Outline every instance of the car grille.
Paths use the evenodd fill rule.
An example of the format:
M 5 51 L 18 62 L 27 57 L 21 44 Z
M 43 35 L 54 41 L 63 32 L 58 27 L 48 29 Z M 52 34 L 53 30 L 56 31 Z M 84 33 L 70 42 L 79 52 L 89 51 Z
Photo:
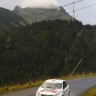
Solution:
M 47 95 L 41 94 L 41 96 L 55 96 L 53 95 Z

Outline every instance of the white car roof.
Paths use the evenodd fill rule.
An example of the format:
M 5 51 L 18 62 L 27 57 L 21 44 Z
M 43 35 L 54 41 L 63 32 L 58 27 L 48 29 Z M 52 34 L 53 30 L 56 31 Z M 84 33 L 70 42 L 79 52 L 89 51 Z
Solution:
M 66 80 L 54 79 L 49 79 L 44 82 L 46 82 L 57 83 L 61 83 Z

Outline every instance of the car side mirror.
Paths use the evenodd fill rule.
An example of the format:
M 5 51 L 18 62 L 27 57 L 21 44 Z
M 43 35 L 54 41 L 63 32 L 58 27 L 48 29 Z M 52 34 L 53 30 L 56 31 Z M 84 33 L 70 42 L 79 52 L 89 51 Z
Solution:
M 65 82 L 63 82 L 63 88 L 64 90 L 67 86 L 67 83 Z

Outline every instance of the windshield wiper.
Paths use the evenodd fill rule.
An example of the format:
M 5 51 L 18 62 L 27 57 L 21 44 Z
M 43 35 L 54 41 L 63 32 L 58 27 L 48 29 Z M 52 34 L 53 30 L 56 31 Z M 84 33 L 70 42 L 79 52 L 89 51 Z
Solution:
M 48 88 L 54 89 L 56 88 L 50 87 L 45 87 Z

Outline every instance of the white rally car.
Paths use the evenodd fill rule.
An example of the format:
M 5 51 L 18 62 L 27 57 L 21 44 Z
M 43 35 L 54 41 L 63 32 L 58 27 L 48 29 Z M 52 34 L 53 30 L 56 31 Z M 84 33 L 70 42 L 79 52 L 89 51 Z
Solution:
M 39 88 L 36 93 L 36 96 L 70 96 L 70 90 L 69 86 L 65 80 L 51 79 L 47 80 L 39 87 Z

